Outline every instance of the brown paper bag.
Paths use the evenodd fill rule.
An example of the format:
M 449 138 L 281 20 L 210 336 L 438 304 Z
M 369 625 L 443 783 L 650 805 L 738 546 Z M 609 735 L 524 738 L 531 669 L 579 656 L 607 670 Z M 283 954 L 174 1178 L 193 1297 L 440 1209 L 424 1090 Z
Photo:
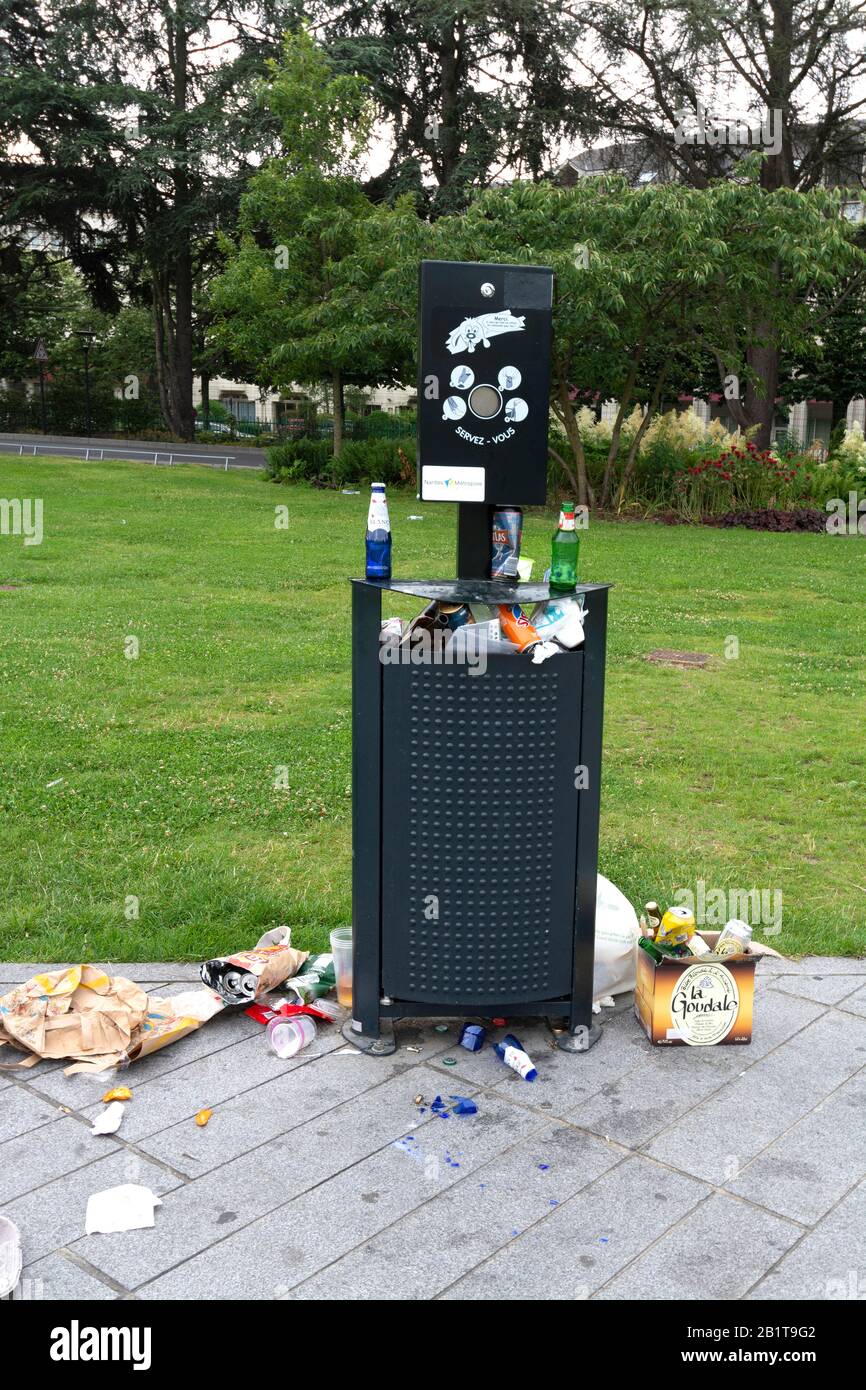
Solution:
M 32 1054 L 21 1065 L 33 1065 L 35 1060 L 72 1058 L 112 1064 L 126 1055 L 133 1033 L 146 1018 L 149 998 L 140 987 L 124 977 L 111 977 L 94 966 L 82 964 L 36 976 L 0 999 L 0 1039 Z

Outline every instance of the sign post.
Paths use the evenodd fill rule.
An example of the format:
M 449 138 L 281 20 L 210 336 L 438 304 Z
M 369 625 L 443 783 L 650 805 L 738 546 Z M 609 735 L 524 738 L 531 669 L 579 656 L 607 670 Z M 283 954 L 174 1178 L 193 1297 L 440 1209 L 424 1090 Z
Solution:
M 491 508 L 496 505 L 543 505 L 546 499 L 553 271 L 546 267 L 439 261 L 424 261 L 420 273 L 420 336 L 418 406 L 418 475 L 421 500 L 458 502 L 458 577 L 486 578 L 489 562 Z
M 45 391 L 45 364 L 49 358 L 43 339 L 39 338 L 33 356 L 39 367 L 40 396 L 41 406 L 41 424 L 43 436 L 47 434 L 47 421 Z

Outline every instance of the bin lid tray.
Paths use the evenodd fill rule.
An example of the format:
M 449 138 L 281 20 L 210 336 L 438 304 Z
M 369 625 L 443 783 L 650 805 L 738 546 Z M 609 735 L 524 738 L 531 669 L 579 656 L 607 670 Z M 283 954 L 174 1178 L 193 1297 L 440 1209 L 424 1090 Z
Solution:
M 447 580 L 376 580 L 354 579 L 352 583 L 387 591 L 392 591 L 443 602 L 456 604 L 477 602 L 490 606 L 504 603 L 517 604 L 542 602 L 552 595 L 547 583 L 522 583 L 512 584 L 501 581 L 465 579 Z M 580 595 L 612 587 L 607 583 L 577 584 L 574 592 Z

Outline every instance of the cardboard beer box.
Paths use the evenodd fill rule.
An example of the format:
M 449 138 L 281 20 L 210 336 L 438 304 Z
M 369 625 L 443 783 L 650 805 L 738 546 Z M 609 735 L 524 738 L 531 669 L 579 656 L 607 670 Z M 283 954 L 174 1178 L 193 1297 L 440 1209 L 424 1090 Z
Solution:
M 717 957 L 711 954 L 702 956 L 666 957 L 657 963 L 644 949 L 638 948 L 634 1006 L 636 1014 L 652 1044 L 664 1046 L 709 1046 L 723 1044 L 750 1044 L 752 1036 L 755 967 L 761 950 L 738 956 Z M 699 933 L 712 950 L 720 932 L 703 931 Z

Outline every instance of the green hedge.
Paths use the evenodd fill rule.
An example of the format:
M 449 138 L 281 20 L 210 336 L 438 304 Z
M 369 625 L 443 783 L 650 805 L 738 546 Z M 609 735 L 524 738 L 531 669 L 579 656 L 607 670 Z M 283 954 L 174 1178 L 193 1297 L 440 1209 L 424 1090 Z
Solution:
M 265 472 L 270 481 L 281 483 L 316 480 L 334 486 L 344 486 L 364 481 L 381 481 L 387 484 L 408 483 L 414 480 L 415 441 L 411 438 L 389 439 L 347 440 L 338 458 L 334 458 L 331 440 L 311 439 L 305 437 L 272 447 L 267 450 Z

